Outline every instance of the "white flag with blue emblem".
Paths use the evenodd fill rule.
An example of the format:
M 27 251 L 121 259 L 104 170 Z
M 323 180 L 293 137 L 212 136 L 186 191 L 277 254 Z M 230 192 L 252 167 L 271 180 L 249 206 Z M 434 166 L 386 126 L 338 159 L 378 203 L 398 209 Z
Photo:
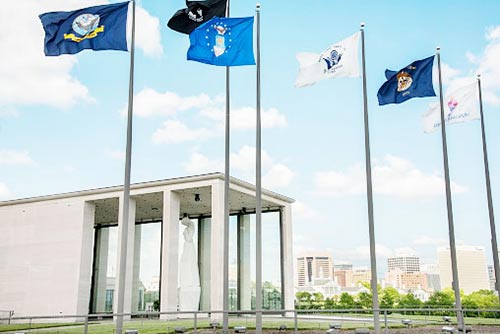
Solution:
M 443 102 L 444 106 L 444 114 L 446 125 L 479 119 L 480 115 L 478 105 L 478 98 L 477 83 L 473 82 L 462 87 L 447 94 Z M 436 131 L 441 125 L 440 105 L 436 102 L 422 117 L 422 123 L 424 132 L 429 133 Z
M 358 57 L 358 51 L 360 31 L 341 41 L 334 44 L 320 54 L 310 53 L 298 53 L 296 56 L 300 66 L 298 75 L 295 82 L 295 87 L 302 87 L 314 84 L 320 80 L 337 77 L 359 77 L 360 73 Z

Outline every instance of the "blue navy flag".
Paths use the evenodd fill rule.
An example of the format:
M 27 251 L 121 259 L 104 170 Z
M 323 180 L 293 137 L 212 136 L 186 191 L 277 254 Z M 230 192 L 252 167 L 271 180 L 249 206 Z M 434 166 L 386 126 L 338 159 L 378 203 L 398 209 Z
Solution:
M 187 53 L 187 59 L 218 66 L 228 66 L 255 65 L 255 61 L 253 51 L 253 17 L 237 18 L 214 17 L 197 28 L 190 34 L 190 47 Z
M 51 12 L 42 14 L 39 16 L 45 32 L 44 51 L 46 56 L 58 56 L 62 54 L 75 54 L 85 49 L 100 50 L 119 50 L 128 51 L 127 44 L 126 33 L 128 6 L 130 2 L 125 2 L 108 5 L 96 6 L 69 12 Z
M 417 97 L 436 96 L 433 86 L 432 77 L 432 72 L 434 56 L 432 56 L 424 59 L 415 61 L 397 72 L 388 70 L 385 73 L 387 80 L 380 88 L 377 95 L 379 103 L 379 105 L 383 105 L 393 103 L 401 103 L 412 98 Z

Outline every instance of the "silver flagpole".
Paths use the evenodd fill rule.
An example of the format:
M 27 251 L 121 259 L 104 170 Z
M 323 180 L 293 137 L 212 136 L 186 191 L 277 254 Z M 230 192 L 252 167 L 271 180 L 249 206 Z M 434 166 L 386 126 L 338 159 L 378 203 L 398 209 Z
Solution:
M 261 180 L 261 98 L 260 57 L 260 4 L 256 3 L 256 8 L 256 90 L 256 307 L 256 334 L 262 334 L 262 209 L 261 196 L 262 191 Z
M 229 210 L 230 174 L 230 67 L 226 65 L 226 110 L 225 114 L 226 118 L 225 125 L 225 165 L 224 188 L 224 230 L 223 253 L 223 312 L 223 332 L 224 334 L 228 333 L 229 323 L 229 317 L 228 313 L 229 307 Z M 227 0 L 226 9 L 226 17 L 230 17 L 230 0 Z
M 130 186 L 131 164 L 132 129 L 133 110 L 134 76 L 134 60 L 135 38 L 135 1 L 131 0 L 132 6 L 132 27 L 130 48 L 130 63 L 129 86 L 129 98 L 128 103 L 127 126 L 126 150 L 125 171 L 125 175 L 123 196 L 121 237 L 120 258 L 120 264 L 118 278 L 118 284 L 116 312 L 117 312 L 116 329 L 116 334 L 122 334 L 123 326 L 124 298 L 125 293 L 126 269 L 128 236 Z
M 482 139 L 483 155 L 485 172 L 485 178 L 487 194 L 488 208 L 491 236 L 491 240 L 494 264 L 495 278 L 495 287 L 497 291 L 500 300 L 500 270 L 497 240 L 493 206 L 492 202 L 492 198 L 490 180 L 489 165 L 488 160 L 486 140 L 483 109 L 481 84 L 480 75 L 478 75 L 477 78 L 479 98 L 480 114 L 481 127 Z
M 361 23 L 360 33 L 361 31 L 362 60 L 363 84 L 364 123 L 365 137 L 365 155 L 367 190 L 368 212 L 369 231 L 370 249 L 371 275 L 372 301 L 372 306 L 374 314 L 374 329 L 376 334 L 380 334 L 380 321 L 378 293 L 376 257 L 374 224 L 373 205 L 372 182 L 371 167 L 370 148 L 369 133 L 368 110 L 367 100 L 366 77 L 365 54 L 364 31 L 364 23 Z
M 438 66 L 439 80 L 439 92 L 441 116 L 441 129 L 442 137 L 443 155 L 445 178 L 446 197 L 448 222 L 449 228 L 449 236 L 452 272 L 453 281 L 452 284 L 455 296 L 455 305 L 457 316 L 457 320 L 459 328 L 464 326 L 464 321 L 462 309 L 459 284 L 456 252 L 454 227 L 452 207 L 451 189 L 449 171 L 446 135 L 446 128 L 444 114 L 441 68 L 440 53 L 440 48 L 436 47 L 436 53 Z

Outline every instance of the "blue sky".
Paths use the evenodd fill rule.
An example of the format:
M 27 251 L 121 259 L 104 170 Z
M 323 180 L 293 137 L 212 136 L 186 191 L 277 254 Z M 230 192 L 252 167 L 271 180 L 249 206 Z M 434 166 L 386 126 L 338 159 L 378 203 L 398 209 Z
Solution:
M 437 46 L 441 46 L 445 89 L 481 73 L 483 78 L 486 126 L 495 210 L 500 211 L 500 155 L 497 151 L 500 97 L 500 4 L 496 1 L 481 1 L 481 7 L 470 1 L 422 1 L 411 5 L 398 1 L 352 1 L 341 3 L 326 1 L 291 2 L 263 0 L 261 4 L 263 143 L 263 171 L 265 187 L 296 199 L 294 207 L 294 251 L 329 249 L 337 261 L 350 261 L 357 265 L 369 265 L 368 236 L 364 174 L 364 147 L 361 78 L 341 78 L 322 81 L 313 86 L 299 89 L 293 86 L 298 69 L 296 52 L 319 52 L 359 30 L 359 23 L 366 22 L 366 58 L 372 156 L 375 192 L 374 209 L 379 267 L 384 268 L 386 256 L 410 251 L 428 261 L 436 260 L 436 246 L 447 246 L 447 226 L 440 133 L 425 134 L 421 127 L 421 116 L 437 98 L 414 99 L 399 105 L 378 106 L 375 93 L 383 82 L 385 68 L 399 69 L 413 61 L 433 55 Z M 0 34 L 2 49 L 0 68 L 0 200 L 5 200 L 121 184 L 123 180 L 126 118 L 122 115 L 127 103 L 129 54 L 125 52 L 81 52 L 75 56 L 43 57 L 43 31 L 37 15 L 47 11 L 75 9 L 108 2 L 99 0 L 20 0 L 4 3 L 0 18 L 6 27 Z M 165 22 L 178 9 L 184 7 L 184 0 L 144 0 L 138 2 L 134 133 L 132 167 L 132 182 L 138 182 L 223 170 L 224 69 L 185 60 L 189 37 L 169 30 Z M 488 262 L 492 262 L 483 168 L 479 121 L 472 121 L 447 127 L 451 178 L 454 184 L 453 201 L 457 240 L 461 243 L 486 247 Z M 253 122 L 255 103 L 255 66 L 231 69 L 232 140 L 232 175 L 253 182 L 255 134 Z M 254 14 L 255 2 L 232 0 L 231 16 L 250 16 Z

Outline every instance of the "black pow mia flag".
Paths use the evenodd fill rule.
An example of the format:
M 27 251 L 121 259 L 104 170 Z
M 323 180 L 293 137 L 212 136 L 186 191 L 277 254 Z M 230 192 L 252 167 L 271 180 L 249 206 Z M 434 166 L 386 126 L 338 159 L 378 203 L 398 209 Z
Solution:
M 186 8 L 178 10 L 170 19 L 167 24 L 169 28 L 180 33 L 189 34 L 195 29 L 215 16 L 220 17 L 225 17 L 227 0 L 216 0 L 194 1 L 190 1 L 186 0 Z

